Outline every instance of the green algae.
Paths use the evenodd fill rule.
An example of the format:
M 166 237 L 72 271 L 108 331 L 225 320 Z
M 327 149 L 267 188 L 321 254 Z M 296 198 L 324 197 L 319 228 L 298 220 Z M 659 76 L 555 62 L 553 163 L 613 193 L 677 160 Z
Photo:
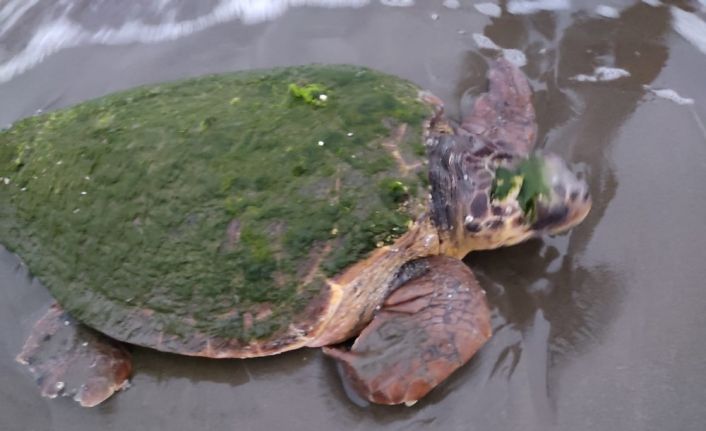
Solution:
M 324 86 L 316 83 L 301 86 L 294 83 L 289 84 L 289 92 L 296 98 L 301 98 L 307 103 L 316 106 L 325 106 L 328 95 L 325 94 L 326 90 Z
M 300 285 L 303 270 L 325 243 L 332 247 L 321 259 L 322 276 L 333 276 L 380 245 L 395 241 L 416 215 L 404 203 L 425 196 L 425 175 L 399 173 L 393 156 L 380 145 L 391 132 L 390 124 L 408 123 L 411 130 L 399 149 L 408 157 L 420 158 L 421 124 L 430 110 L 417 99 L 417 88 L 406 81 L 367 69 L 348 66 L 306 66 L 204 77 L 135 89 L 83 103 L 71 108 L 22 120 L 0 135 L 0 242 L 19 254 L 65 308 L 77 318 L 117 338 L 130 341 L 133 334 L 118 323 L 142 308 L 154 312 L 155 327 L 175 336 L 197 332 L 234 339 L 266 338 L 287 324 L 320 291 L 320 277 L 307 286 Z M 248 328 L 242 316 L 264 303 L 273 313 Z M 293 95 L 292 82 L 317 102 L 320 89 L 336 94 L 320 105 Z
M 549 192 L 549 188 L 545 180 L 543 172 L 544 168 L 544 162 L 542 158 L 537 156 L 531 156 L 524 160 L 515 168 L 511 170 L 503 167 L 497 169 L 491 191 L 491 199 L 504 200 L 511 196 L 516 198 L 525 215 L 533 220 L 535 216 L 534 211 L 535 201 L 542 195 L 546 196 Z

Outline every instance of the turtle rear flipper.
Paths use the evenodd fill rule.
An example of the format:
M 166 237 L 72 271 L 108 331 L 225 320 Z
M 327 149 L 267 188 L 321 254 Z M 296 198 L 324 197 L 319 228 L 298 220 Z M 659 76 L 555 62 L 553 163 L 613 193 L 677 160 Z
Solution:
M 502 58 L 494 62 L 488 74 L 489 82 L 488 92 L 484 93 L 477 98 L 470 113 L 462 119 L 462 128 L 486 139 L 501 150 L 513 155 L 526 156 L 530 153 L 535 144 L 537 129 L 534 108 L 532 104 L 532 91 L 525 75 L 515 65 Z
M 121 344 L 77 322 L 61 309 L 58 305 L 54 304 L 42 318 L 36 323 L 21 352 L 17 357 L 17 361 L 27 366 L 36 379 L 43 396 L 53 398 L 58 395 L 71 396 L 84 407 L 93 407 L 110 397 L 113 393 L 126 387 L 132 368 L 130 355 Z
M 325 348 L 324 352 L 340 361 L 344 371 L 344 377 L 360 396 L 374 403 L 387 404 L 413 404 L 469 360 L 491 336 L 490 315 L 484 293 L 469 268 L 460 261 L 449 257 L 435 256 L 411 262 L 416 272 L 390 295 L 372 321 L 361 333 L 349 350 L 338 348 Z

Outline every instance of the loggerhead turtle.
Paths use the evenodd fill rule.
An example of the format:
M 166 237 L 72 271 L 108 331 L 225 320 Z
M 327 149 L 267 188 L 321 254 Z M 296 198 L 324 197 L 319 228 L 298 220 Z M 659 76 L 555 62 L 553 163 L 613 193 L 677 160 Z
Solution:
M 58 301 L 36 324 L 18 358 L 35 375 L 44 396 L 71 395 L 84 406 L 97 405 L 126 384 L 132 367 L 124 342 L 179 354 L 219 358 L 247 358 L 275 354 L 304 347 L 319 347 L 341 363 L 344 377 L 363 398 L 382 404 L 414 403 L 470 359 L 492 334 L 485 294 L 462 259 L 470 251 L 512 245 L 534 236 L 564 232 L 585 218 L 591 203 L 585 182 L 577 178 L 558 157 L 533 151 L 536 129 L 530 86 L 522 72 L 503 59 L 491 63 L 488 89 L 458 124 L 445 117 L 440 100 L 405 80 L 362 67 L 313 65 L 224 74 L 137 88 L 23 120 L 0 134 L 0 242 L 19 255 Z

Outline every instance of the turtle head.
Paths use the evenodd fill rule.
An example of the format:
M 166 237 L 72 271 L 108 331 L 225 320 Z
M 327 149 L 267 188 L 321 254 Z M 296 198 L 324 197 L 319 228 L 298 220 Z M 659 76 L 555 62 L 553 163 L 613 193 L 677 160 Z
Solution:
M 554 235 L 566 231 L 581 222 L 586 216 L 591 206 L 591 199 L 586 182 L 575 175 L 560 157 L 550 154 L 534 154 L 527 158 L 502 162 L 495 168 L 493 180 L 485 190 L 481 187 L 475 192 L 475 198 L 470 202 L 469 214 L 463 219 L 465 242 L 471 250 L 488 249 L 515 244 L 529 238 L 545 234 Z M 487 197 L 486 205 L 476 203 L 479 195 L 483 200 Z M 478 206 L 486 208 L 479 211 Z
M 471 251 L 490 249 L 516 244 L 530 238 L 546 234 L 553 235 L 561 233 L 580 223 L 591 209 L 591 199 L 586 182 L 571 171 L 566 162 L 556 155 L 537 152 L 525 157 L 513 155 L 484 141 L 453 134 L 440 134 L 429 141 L 429 176 L 432 194 L 431 217 L 438 230 L 443 254 L 461 258 Z

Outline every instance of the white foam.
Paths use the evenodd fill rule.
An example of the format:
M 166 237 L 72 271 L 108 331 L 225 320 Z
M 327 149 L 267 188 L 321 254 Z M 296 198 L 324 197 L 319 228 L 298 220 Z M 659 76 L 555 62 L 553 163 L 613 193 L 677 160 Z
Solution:
M 343 7 L 361 7 L 368 4 L 371 0 L 273 0 L 263 1 L 241 0 L 221 0 L 212 10 L 205 14 L 191 19 L 176 21 L 172 12 L 163 14 L 165 21 L 155 24 L 149 24 L 136 20 L 128 21 L 117 27 L 106 27 L 90 31 L 68 18 L 68 12 L 74 4 L 70 2 L 55 4 L 55 8 L 47 12 L 47 20 L 34 31 L 33 36 L 21 51 L 0 65 L 0 83 L 5 82 L 37 65 L 50 55 L 64 49 L 93 44 L 116 45 L 135 43 L 155 43 L 173 40 L 201 31 L 218 24 L 238 19 L 247 24 L 253 24 L 273 19 L 285 13 L 290 7 L 303 6 L 313 6 L 334 8 Z M 0 35 L 10 32 L 25 15 L 40 0 L 11 0 L 0 6 Z M 397 6 L 414 3 L 410 0 L 404 1 L 381 0 L 381 2 Z M 155 6 L 162 9 L 167 5 L 168 0 L 162 0 Z M 97 3 L 88 7 L 98 7 Z
M 703 53 L 706 54 L 706 23 L 695 14 L 687 12 L 673 6 L 671 9 L 673 20 L 672 20 L 675 30 L 685 39 L 697 48 Z
M 2 35 L 15 25 L 18 20 L 31 8 L 37 4 L 40 0 L 27 0 L 23 1 L 16 1 L 7 3 L 0 11 L 0 29 L 0 35 Z
M 643 0 L 643 3 L 645 3 L 651 6 L 656 7 L 662 6 L 662 2 L 659 0 Z
M 524 67 L 527 63 L 527 59 L 525 55 L 522 51 L 515 49 L 502 49 L 503 57 L 512 63 L 519 67 Z
M 488 2 L 482 3 L 474 4 L 475 9 L 479 12 L 485 15 L 493 17 L 500 17 L 502 13 L 502 9 L 496 4 Z
M 460 8 L 460 1 L 458 0 L 444 0 L 442 5 L 450 9 L 456 9 Z
M 694 105 L 694 99 L 680 96 L 675 90 L 669 89 L 655 89 L 648 86 L 643 87 L 648 90 L 657 96 L 664 99 L 669 100 L 680 105 Z
M 17 75 L 33 67 L 44 60 L 48 56 L 62 49 L 77 46 L 88 39 L 87 34 L 78 26 L 64 19 L 59 19 L 38 29 L 23 50 L 8 61 L 0 65 L 0 83 L 5 82 Z
M 596 14 L 597 14 L 603 17 L 608 18 L 614 19 L 619 18 L 620 14 L 618 10 L 614 7 L 609 6 L 605 5 L 598 5 L 595 10 Z
M 609 67 L 601 66 L 602 67 L 597 67 L 592 75 L 580 74 L 573 77 L 571 79 L 576 81 L 583 82 L 600 82 L 611 81 L 630 76 L 630 72 L 626 70 L 618 68 Z
M 522 51 L 515 49 L 505 49 L 501 47 L 485 35 L 478 33 L 473 33 L 472 36 L 479 48 L 497 51 L 501 52 L 504 58 L 519 67 L 525 66 L 527 63 L 527 59 L 525 55 Z
M 478 33 L 473 33 L 472 36 L 474 40 L 478 47 L 483 49 L 498 50 L 503 49 L 485 35 Z
M 413 6 L 414 4 L 414 0 L 380 0 L 380 3 L 386 6 L 395 7 L 406 7 Z
M 569 9 L 571 5 L 569 0 L 536 0 L 532 1 L 526 0 L 512 0 L 507 5 L 508 13 L 522 15 L 531 14 L 542 11 L 553 11 Z

